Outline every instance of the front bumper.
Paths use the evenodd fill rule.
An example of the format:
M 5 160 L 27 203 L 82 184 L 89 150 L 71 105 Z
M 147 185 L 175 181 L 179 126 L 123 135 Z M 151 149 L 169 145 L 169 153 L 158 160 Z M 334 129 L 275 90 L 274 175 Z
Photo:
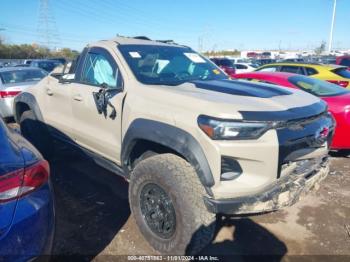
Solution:
M 329 162 L 327 158 L 309 160 L 309 162 L 304 161 L 294 167 L 288 175 L 284 175 L 275 182 L 254 195 L 229 199 L 213 199 L 208 197 L 204 197 L 204 202 L 209 212 L 220 214 L 225 214 L 229 215 L 238 214 L 254 214 L 278 210 L 284 207 L 293 205 L 298 201 L 300 197 L 308 193 L 313 188 L 318 188 L 320 182 L 325 179 L 329 172 Z

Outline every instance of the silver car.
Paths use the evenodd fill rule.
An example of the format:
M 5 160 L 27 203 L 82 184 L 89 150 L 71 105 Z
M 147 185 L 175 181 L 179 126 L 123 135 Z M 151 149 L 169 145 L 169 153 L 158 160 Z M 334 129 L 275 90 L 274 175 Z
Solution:
M 15 96 L 27 88 L 34 85 L 47 75 L 47 72 L 39 68 L 13 67 L 7 67 L 3 68 L 0 68 L 0 117 L 5 118 L 9 118 L 13 116 L 13 101 Z

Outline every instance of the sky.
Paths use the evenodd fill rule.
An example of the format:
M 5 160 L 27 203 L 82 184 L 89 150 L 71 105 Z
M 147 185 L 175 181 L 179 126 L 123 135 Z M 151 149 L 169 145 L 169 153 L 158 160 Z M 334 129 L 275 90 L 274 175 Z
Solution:
M 52 45 L 60 47 L 69 47 L 79 51 L 88 43 L 98 40 L 111 38 L 116 35 L 133 36 L 140 35 L 147 36 L 152 39 L 171 39 L 179 43 L 187 45 L 201 51 L 230 49 L 247 50 L 258 49 L 262 50 L 273 49 L 313 49 L 320 45 L 322 41 L 328 42 L 331 24 L 333 0 L 222 0 L 218 1 L 206 0 L 86 0 L 0 0 L 0 35 L 5 38 L 6 42 L 15 44 L 28 43 L 46 43 L 46 30 L 45 21 L 48 21 L 48 34 L 53 40 Z M 334 48 L 350 49 L 349 19 L 350 13 L 350 0 L 338 0 L 333 43 Z M 49 1 L 49 8 L 40 8 L 40 2 Z M 43 18 L 48 13 L 48 19 Z

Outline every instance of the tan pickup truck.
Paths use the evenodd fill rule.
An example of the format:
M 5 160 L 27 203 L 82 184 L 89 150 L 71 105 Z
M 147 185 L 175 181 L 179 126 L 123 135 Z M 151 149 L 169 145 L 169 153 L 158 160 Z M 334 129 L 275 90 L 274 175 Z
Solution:
M 48 76 L 33 88 L 29 88 L 15 99 L 15 118 L 20 125 L 22 133 L 49 159 L 54 152 L 53 139 L 61 141 L 78 148 L 90 156 L 100 165 L 129 180 L 129 193 L 130 207 L 141 232 L 154 248 L 164 254 L 195 254 L 210 242 L 214 234 L 216 214 L 236 215 L 272 211 L 292 204 L 328 175 L 328 146 L 332 138 L 335 120 L 327 113 L 327 105 L 312 95 L 296 90 L 290 90 L 273 85 L 243 81 L 233 81 L 209 60 L 188 47 L 172 43 L 138 38 L 117 37 L 113 39 L 90 44 L 82 52 L 70 71 Z

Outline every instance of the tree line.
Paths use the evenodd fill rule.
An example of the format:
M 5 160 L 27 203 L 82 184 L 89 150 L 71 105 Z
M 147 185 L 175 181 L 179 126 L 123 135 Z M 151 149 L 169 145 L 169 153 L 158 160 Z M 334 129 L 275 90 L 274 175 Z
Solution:
M 44 46 L 25 44 L 19 44 L 21 45 L 13 44 L 7 44 L 0 40 L 0 59 L 37 59 L 44 58 L 59 57 L 63 57 L 70 60 L 75 58 L 80 52 L 73 50 L 69 48 L 64 48 L 57 50 L 51 50 Z
M 241 52 L 237 50 L 231 50 L 233 51 L 228 50 L 228 51 L 223 50 L 221 51 L 208 51 L 203 53 L 204 55 L 209 56 L 240 56 L 241 54 Z

